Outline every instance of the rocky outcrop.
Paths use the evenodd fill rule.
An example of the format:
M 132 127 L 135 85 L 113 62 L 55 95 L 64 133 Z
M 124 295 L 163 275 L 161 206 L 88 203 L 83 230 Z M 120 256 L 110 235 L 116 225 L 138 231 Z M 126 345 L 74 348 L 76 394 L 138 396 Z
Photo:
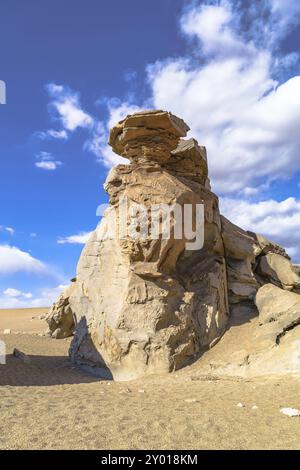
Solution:
M 260 258 L 257 270 L 258 275 L 281 288 L 289 291 L 296 290 L 300 288 L 300 279 L 298 275 L 294 272 L 293 267 L 291 261 L 287 258 L 279 254 L 271 252 L 268 253 L 260 257 Z
M 188 128 L 181 120 L 166 112 L 153 112 L 129 116 L 111 131 L 110 143 L 115 151 L 130 159 L 130 165 L 119 165 L 110 172 L 104 185 L 110 199 L 110 207 L 106 212 L 100 225 L 84 249 L 78 265 L 76 289 L 72 297 L 72 308 L 77 318 L 77 327 L 71 349 L 71 358 L 76 363 L 93 365 L 100 369 L 109 369 L 115 379 L 124 380 L 150 373 L 168 372 L 180 368 L 196 358 L 201 350 L 210 346 L 225 332 L 228 316 L 226 269 L 221 234 L 221 224 L 217 198 L 207 187 L 207 165 L 205 151 L 194 140 L 178 147 L 180 137 L 184 136 Z M 204 246 L 194 250 L 186 250 L 188 240 L 184 234 L 176 239 L 176 217 L 170 218 L 171 229 L 169 237 L 164 238 L 163 227 L 159 228 L 156 238 L 151 233 L 137 237 L 136 228 L 140 231 L 151 224 L 159 212 L 161 204 L 184 211 L 185 205 L 190 205 L 194 217 L 197 205 L 204 206 Z M 128 217 L 125 222 L 133 230 L 123 238 L 118 237 L 111 228 L 120 228 L 124 211 L 122 205 L 126 200 Z M 145 213 L 141 220 L 137 213 L 142 207 Z
M 222 224 L 222 235 L 224 243 L 227 268 L 229 299 L 231 307 L 247 303 L 254 304 L 254 300 L 257 292 L 260 287 L 269 283 L 286 290 L 298 292 L 300 288 L 300 278 L 288 255 L 283 248 L 276 244 L 271 242 L 264 237 L 242 229 L 233 224 L 224 217 L 221 216 Z
M 299 274 L 284 249 L 261 236 L 241 229 L 220 215 L 218 198 L 210 189 L 206 151 L 195 139 L 183 140 L 189 128 L 182 120 L 165 111 L 148 111 L 128 116 L 111 130 L 109 142 L 115 152 L 130 160 L 128 165 L 118 165 L 110 171 L 105 184 L 110 204 L 97 228 L 83 250 L 77 268 L 76 280 L 53 307 L 47 319 L 53 337 L 64 337 L 76 330 L 70 349 L 70 356 L 73 362 L 93 367 L 104 377 L 112 376 L 117 380 L 129 380 L 146 374 L 170 372 L 191 363 L 204 351 L 217 343 L 226 330 L 230 313 L 260 311 L 261 319 L 267 318 L 266 312 L 272 304 L 269 283 L 286 295 L 297 295 L 300 283 Z
M 300 325 L 300 296 L 294 293 L 285 291 L 271 284 L 266 284 L 258 290 L 255 301 L 259 312 L 259 322 L 261 326 L 269 323 L 284 324 L 286 328 L 291 328 L 295 322 Z
M 48 334 L 52 337 L 56 339 L 62 339 L 73 335 L 75 325 L 73 312 L 70 303 L 70 295 L 74 289 L 74 285 L 72 283 L 60 296 L 47 315 L 45 319 L 48 325 Z
M 261 253 L 261 249 L 255 238 L 250 234 L 232 223 L 222 216 L 222 236 L 224 243 L 225 254 L 227 267 L 228 289 L 229 300 L 231 308 L 238 304 L 245 303 L 243 304 L 253 303 L 259 285 L 254 273 L 255 269 L 255 264 L 257 256 Z

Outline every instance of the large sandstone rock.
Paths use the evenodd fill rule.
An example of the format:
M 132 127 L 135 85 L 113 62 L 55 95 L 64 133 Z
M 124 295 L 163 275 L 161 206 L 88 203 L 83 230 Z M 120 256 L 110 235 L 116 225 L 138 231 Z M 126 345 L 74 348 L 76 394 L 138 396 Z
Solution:
M 111 131 L 110 142 L 114 150 L 130 160 L 131 165 L 119 165 L 110 171 L 104 186 L 110 197 L 110 207 L 106 212 L 98 228 L 85 247 L 78 265 L 76 286 L 69 300 L 76 319 L 76 330 L 70 351 L 71 358 L 75 363 L 93 366 L 105 375 L 109 371 L 117 381 L 131 379 L 145 374 L 167 372 L 180 368 L 196 358 L 201 351 L 215 343 L 224 333 L 228 318 L 227 281 L 218 199 L 208 188 L 206 151 L 194 141 L 179 142 L 188 129 L 184 122 L 168 113 L 160 111 L 129 116 Z M 175 238 L 177 220 L 171 218 L 171 237 L 165 238 L 161 226 L 157 238 L 137 236 L 135 229 L 144 223 L 135 211 L 136 207 L 144 207 L 147 211 L 163 203 L 170 207 L 175 204 L 183 209 L 186 204 L 190 205 L 194 218 L 197 205 L 204 205 L 204 245 L 194 250 L 187 250 L 187 237 Z M 130 236 L 118 238 L 111 227 L 118 228 L 123 224 L 121 207 L 125 200 L 128 207 L 128 216 L 125 222 L 133 229 Z M 146 213 L 144 220 L 146 226 L 152 223 L 151 217 Z
M 299 268 L 293 265 L 284 249 L 260 235 L 241 229 L 220 215 L 218 198 L 210 189 L 206 150 L 193 139 L 183 140 L 189 128 L 182 120 L 165 111 L 145 111 L 126 117 L 111 130 L 109 142 L 115 152 L 128 159 L 130 164 L 117 166 L 110 171 L 105 184 L 110 204 L 97 228 L 84 248 L 78 264 L 76 280 L 58 300 L 47 317 L 51 335 L 56 338 L 65 337 L 75 332 L 69 354 L 74 363 L 92 367 L 103 377 L 112 377 L 117 380 L 130 380 L 147 374 L 170 372 L 192 362 L 204 351 L 215 345 L 225 332 L 230 314 L 234 318 L 238 311 L 240 323 L 259 312 L 260 325 L 255 352 L 249 351 L 242 362 L 249 370 L 250 358 L 255 372 L 256 356 L 259 364 L 264 363 L 261 354 L 268 354 L 268 365 L 259 370 L 269 370 L 274 359 L 269 350 L 285 343 L 286 364 L 289 360 L 288 330 L 297 330 L 298 314 Z M 203 243 L 190 242 L 183 216 L 188 206 L 192 231 L 205 237 Z M 291 295 L 297 304 L 297 308 L 292 305 Z M 166 237 L 166 226 L 170 230 Z

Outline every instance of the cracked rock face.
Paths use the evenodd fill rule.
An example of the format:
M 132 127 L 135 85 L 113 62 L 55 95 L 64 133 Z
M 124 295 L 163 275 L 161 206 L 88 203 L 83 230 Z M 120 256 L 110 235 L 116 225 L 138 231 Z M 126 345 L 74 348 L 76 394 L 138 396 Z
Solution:
M 165 111 L 146 111 L 126 117 L 111 130 L 109 142 L 115 152 L 129 160 L 129 165 L 118 165 L 110 171 L 105 184 L 110 203 L 100 223 L 83 250 L 77 268 L 76 280 L 54 306 L 47 319 L 52 336 L 64 337 L 76 329 L 69 354 L 73 362 L 95 368 L 100 375 L 118 380 L 130 380 L 147 374 L 171 372 L 192 362 L 206 349 L 212 347 L 225 332 L 230 312 L 237 308 L 254 308 L 257 291 L 265 285 L 272 283 L 282 292 L 296 292 L 300 285 L 298 271 L 282 248 L 260 236 L 239 228 L 220 215 L 217 196 L 210 190 L 206 150 L 193 139 L 183 140 L 189 128 L 182 120 Z M 192 248 L 181 219 L 175 217 L 175 207 L 183 212 L 188 204 L 194 232 L 202 223 L 205 243 Z M 170 234 L 166 238 L 162 222 L 156 226 L 155 237 L 152 228 L 153 220 L 165 220 L 160 211 L 161 205 L 172 209 L 169 220 Z M 199 221 L 197 211 L 200 206 L 204 209 Z M 181 227 L 182 237 L 175 235 Z
M 205 149 L 194 141 L 180 142 L 180 138 L 186 135 L 188 128 L 183 121 L 166 112 L 157 111 L 129 116 L 111 131 L 110 142 L 116 152 L 129 159 L 130 165 L 119 165 L 111 170 L 104 185 L 110 199 L 110 207 L 106 212 L 99 226 L 83 250 L 78 266 L 75 286 L 70 301 L 76 320 L 76 330 L 70 353 L 74 362 L 95 367 L 104 374 L 109 371 L 116 380 L 132 379 L 146 374 L 171 372 L 193 361 L 202 350 L 208 347 L 221 337 L 225 330 L 229 313 L 227 295 L 226 268 L 221 231 L 221 223 L 217 197 L 208 188 L 206 183 L 208 174 Z M 145 223 L 148 227 L 155 216 L 155 208 L 162 204 L 182 208 L 188 203 L 194 216 L 197 205 L 204 206 L 204 246 L 192 251 L 186 249 L 187 239 L 184 235 L 180 238 L 175 238 L 175 226 L 177 222 L 171 218 L 171 237 L 164 238 L 161 226 L 155 239 L 152 234 L 142 237 L 131 235 L 119 238 L 110 230 L 113 225 L 119 228 L 122 224 L 122 204 L 125 199 L 128 208 L 126 224 L 134 224 L 137 217 L 135 207 L 145 207 Z

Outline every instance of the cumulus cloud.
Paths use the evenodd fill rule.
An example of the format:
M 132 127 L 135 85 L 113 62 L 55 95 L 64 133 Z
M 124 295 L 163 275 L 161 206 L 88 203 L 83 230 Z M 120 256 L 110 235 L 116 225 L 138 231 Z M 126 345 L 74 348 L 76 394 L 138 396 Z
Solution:
M 241 199 L 223 198 L 221 201 L 221 210 L 223 214 L 233 222 L 246 230 L 250 230 L 261 234 L 285 247 L 290 255 L 294 258 L 295 262 L 300 262 L 300 245 L 299 241 L 300 225 L 300 201 L 291 197 L 279 202 L 271 199 L 258 202 L 252 202 Z
M 62 237 L 58 238 L 57 243 L 60 244 L 85 244 L 88 240 L 93 232 L 80 232 L 80 233 L 73 235 L 68 236 L 66 237 Z
M 13 274 L 19 272 L 28 272 L 38 274 L 47 272 L 47 266 L 39 260 L 35 258 L 28 253 L 16 247 L 8 245 L 0 245 L 0 275 L 4 275 Z
M 124 160 L 114 154 L 107 144 L 108 131 L 118 120 L 135 111 L 151 107 L 169 110 L 185 119 L 191 128 L 191 134 L 208 148 L 210 172 L 214 191 L 223 194 L 237 194 L 248 196 L 257 194 L 267 188 L 274 180 L 287 179 L 300 170 L 300 135 L 298 131 L 300 120 L 300 76 L 292 76 L 281 82 L 278 78 L 278 69 L 285 66 L 285 75 L 289 76 L 286 68 L 300 60 L 297 52 L 282 56 L 279 51 L 280 41 L 292 28 L 300 11 L 300 1 L 288 0 L 288 8 L 282 0 L 265 0 L 261 2 L 237 3 L 229 0 L 211 2 L 192 2 L 185 10 L 180 20 L 180 27 L 189 45 L 187 55 L 175 58 L 166 58 L 146 67 L 150 95 L 141 102 L 133 97 L 123 102 L 106 99 L 108 119 L 94 127 L 92 135 L 85 147 L 95 153 L 101 162 L 110 167 Z
M 210 171 L 214 190 L 223 193 L 234 193 L 269 183 L 276 179 L 288 178 L 300 169 L 300 156 L 298 150 L 300 142 L 300 135 L 298 131 L 300 120 L 300 77 L 294 76 L 280 84 L 273 76 L 273 68 L 277 57 L 267 49 L 256 44 L 251 34 L 251 28 L 245 31 L 245 25 L 241 26 L 241 13 L 238 9 L 232 10 L 232 2 L 226 1 L 218 5 L 205 5 L 195 6 L 184 14 L 181 20 L 181 27 L 187 38 L 195 37 L 194 54 L 203 60 L 197 60 L 188 56 L 158 62 L 148 67 L 148 78 L 152 91 L 152 99 L 155 107 L 168 109 L 181 116 L 189 123 L 193 135 L 208 148 Z M 267 24 L 274 29 L 275 18 L 277 23 L 282 20 L 277 10 L 277 15 Z M 266 27 L 259 33 L 267 35 Z M 268 2 L 269 12 L 270 16 L 272 4 Z
M 5 297 L 12 298 L 20 298 L 31 299 L 33 296 L 33 294 L 29 292 L 23 292 L 17 289 L 12 288 L 8 288 L 2 292 Z
M 0 308 L 29 308 L 48 307 L 52 305 L 56 300 L 61 293 L 67 288 L 67 285 L 61 284 L 54 287 L 49 287 L 41 289 L 35 296 L 31 293 L 24 293 L 18 290 L 13 288 L 9 288 L 4 291 L 0 296 Z
M 93 118 L 81 108 L 80 100 L 80 96 L 67 87 L 51 83 L 46 86 L 46 88 L 52 100 L 50 104 L 50 110 L 52 110 L 61 122 L 65 130 L 72 132 L 79 128 L 90 128 L 93 124 Z
M 53 171 L 57 169 L 58 166 L 62 165 L 62 162 L 58 161 L 39 161 L 41 162 L 36 162 L 35 165 L 38 168 L 49 171 Z

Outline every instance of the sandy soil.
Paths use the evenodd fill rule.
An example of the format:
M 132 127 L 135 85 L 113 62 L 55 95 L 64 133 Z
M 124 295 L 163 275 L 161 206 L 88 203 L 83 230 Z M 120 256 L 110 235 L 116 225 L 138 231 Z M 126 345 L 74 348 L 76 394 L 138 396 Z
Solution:
M 18 309 L 14 310 L 6 309 L 0 309 L 0 334 L 6 329 L 10 329 L 12 333 L 43 333 L 46 329 L 46 325 L 45 321 L 41 321 L 39 317 L 45 315 L 49 310 L 49 308 L 34 308 L 30 309 Z
M 0 311 L 0 331 L 7 328 L 25 333 L 0 335 L 0 339 L 6 342 L 7 355 L 7 365 L 0 365 L 0 449 L 7 449 L 300 449 L 300 418 L 289 418 L 280 413 L 280 407 L 291 407 L 300 409 L 300 377 L 262 377 L 248 380 L 231 377 L 216 378 L 202 373 L 200 362 L 167 377 L 155 377 L 137 381 L 122 383 L 101 380 L 73 367 L 68 360 L 67 353 L 70 340 L 55 340 L 38 335 L 46 329 L 43 320 L 37 320 L 35 333 L 28 334 L 27 330 L 34 331 L 32 317 L 41 314 L 31 310 L 27 312 L 13 311 Z M 26 363 L 11 354 L 15 347 L 27 354 L 31 363 Z M 239 328 L 237 324 L 230 334 L 239 336 Z M 214 354 L 220 355 L 223 347 L 221 341 Z M 203 362 L 209 361 L 210 350 L 203 358 Z M 244 407 L 237 407 L 238 403 L 242 403 Z

